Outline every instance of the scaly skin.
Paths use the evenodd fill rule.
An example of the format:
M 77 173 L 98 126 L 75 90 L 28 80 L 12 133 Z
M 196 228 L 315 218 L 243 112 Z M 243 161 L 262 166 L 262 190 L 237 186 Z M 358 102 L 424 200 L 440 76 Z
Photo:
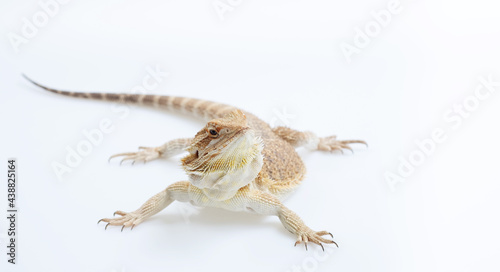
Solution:
M 52 89 L 39 84 L 27 78 L 32 83 L 48 91 L 67 96 L 144 105 L 190 113 L 210 121 L 192 138 L 172 140 L 159 147 L 140 147 L 139 151 L 116 154 L 110 158 L 123 157 L 122 161 L 141 161 L 146 162 L 163 157 L 169 157 L 187 151 L 188 155 L 181 160 L 189 180 L 174 183 L 148 200 L 137 210 L 131 212 L 115 211 L 121 217 L 99 219 L 111 226 L 134 227 L 165 208 L 174 201 L 189 202 L 193 205 L 204 207 L 215 207 L 235 211 L 246 211 L 260 214 L 277 216 L 285 228 L 297 237 L 295 245 L 304 242 L 306 249 L 308 241 L 317 244 L 323 248 L 323 243 L 337 244 L 332 240 L 322 236 L 329 235 L 333 238 L 332 234 L 326 231 L 314 231 L 305 224 L 300 217 L 282 203 L 286 196 L 296 188 L 303 179 L 306 171 L 305 167 L 295 148 L 305 146 L 314 150 L 331 151 L 347 149 L 352 150 L 349 144 L 356 143 L 367 144 L 361 140 L 338 141 L 335 136 L 321 138 L 310 132 L 302 132 L 284 127 L 272 128 L 258 117 L 228 105 L 197 99 L 167 96 L 99 93 L 70 92 Z

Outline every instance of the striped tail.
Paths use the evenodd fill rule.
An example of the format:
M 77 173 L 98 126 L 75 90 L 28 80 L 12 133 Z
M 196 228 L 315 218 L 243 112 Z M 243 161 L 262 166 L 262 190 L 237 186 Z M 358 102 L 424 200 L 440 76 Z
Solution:
M 65 91 L 49 88 L 34 81 L 23 74 L 23 77 L 35 85 L 50 92 L 72 97 L 77 97 L 89 99 L 133 104 L 149 106 L 182 112 L 187 112 L 199 117 L 207 119 L 219 118 L 238 108 L 220 103 L 204 100 L 192 98 L 157 95 L 136 94 L 114 93 L 81 92 Z

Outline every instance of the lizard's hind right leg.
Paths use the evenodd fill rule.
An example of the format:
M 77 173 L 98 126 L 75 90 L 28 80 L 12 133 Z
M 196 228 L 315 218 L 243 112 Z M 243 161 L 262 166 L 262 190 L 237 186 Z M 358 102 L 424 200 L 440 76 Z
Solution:
M 120 164 L 125 161 L 131 160 L 133 165 L 137 161 L 146 163 L 147 162 L 157 159 L 161 157 L 166 158 L 174 156 L 182 153 L 192 142 L 192 138 L 183 138 L 179 139 L 172 140 L 158 147 L 139 147 L 139 151 L 135 152 L 128 152 L 112 155 L 109 160 L 116 157 L 123 157 Z

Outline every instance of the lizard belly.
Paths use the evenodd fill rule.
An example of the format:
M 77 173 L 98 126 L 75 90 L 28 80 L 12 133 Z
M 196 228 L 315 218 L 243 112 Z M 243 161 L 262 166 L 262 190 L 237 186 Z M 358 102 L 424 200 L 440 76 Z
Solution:
M 245 200 L 245 196 L 249 191 L 247 186 L 237 191 L 230 199 L 220 200 L 209 197 L 203 190 L 194 186 L 190 186 L 189 191 L 189 201 L 192 205 L 202 207 L 211 207 L 224 209 L 234 211 L 249 211 L 248 206 Z

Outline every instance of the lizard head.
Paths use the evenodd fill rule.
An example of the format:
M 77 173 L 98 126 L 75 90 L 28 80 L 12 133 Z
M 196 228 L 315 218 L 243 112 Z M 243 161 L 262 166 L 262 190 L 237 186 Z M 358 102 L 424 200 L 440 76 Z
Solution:
M 182 166 L 187 173 L 192 184 L 204 191 L 206 195 L 212 198 L 220 200 L 227 199 L 233 196 L 237 190 L 251 182 L 261 170 L 263 160 L 261 152 L 263 148 L 262 140 L 256 135 L 254 130 L 248 126 L 247 120 L 245 114 L 239 110 L 235 110 L 220 118 L 209 121 L 196 135 L 187 150 L 190 154 L 182 159 Z

